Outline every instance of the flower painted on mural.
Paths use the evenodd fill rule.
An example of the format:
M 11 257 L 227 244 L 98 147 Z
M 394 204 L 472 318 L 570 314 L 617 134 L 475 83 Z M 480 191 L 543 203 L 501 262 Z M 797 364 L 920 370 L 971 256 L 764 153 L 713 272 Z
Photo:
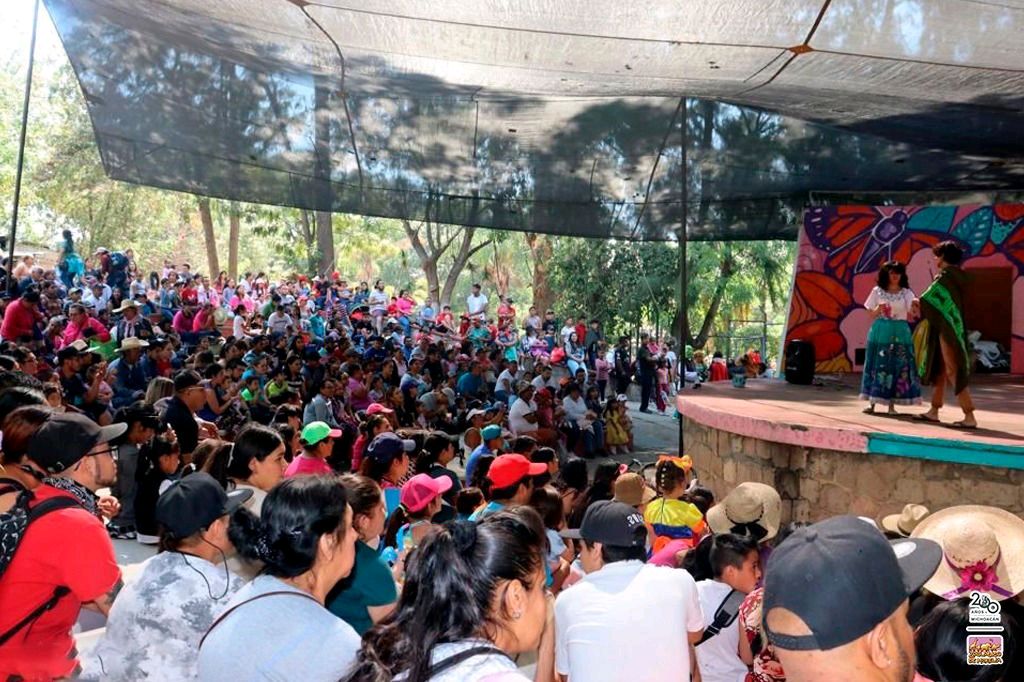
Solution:
M 797 277 L 793 295 L 793 315 L 788 339 L 810 340 L 814 344 L 817 371 L 849 371 L 845 339 L 839 329 L 839 319 L 854 305 L 849 290 L 829 275 L 815 272 L 803 272 Z

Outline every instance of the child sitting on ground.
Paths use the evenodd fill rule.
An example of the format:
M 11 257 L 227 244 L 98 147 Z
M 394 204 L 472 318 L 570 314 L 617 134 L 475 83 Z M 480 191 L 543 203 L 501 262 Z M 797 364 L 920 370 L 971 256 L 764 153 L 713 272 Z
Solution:
M 533 507 L 541 517 L 544 523 L 548 547 L 546 558 L 551 580 L 550 588 L 553 594 L 557 594 L 570 571 L 570 565 L 574 555 L 573 551 L 560 536 L 560 532 L 566 528 L 565 515 L 560 494 L 551 487 L 542 486 L 534 489 L 529 502 L 529 506 Z
M 702 682 L 733 682 L 749 674 L 747 665 L 739 656 L 740 629 L 735 624 L 745 595 L 755 590 L 761 575 L 760 559 L 757 543 L 752 537 L 726 533 L 714 536 L 709 556 L 714 579 L 698 581 L 696 586 L 707 624 L 702 639 L 695 647 Z
M 158 497 L 179 477 L 180 459 L 178 443 L 163 436 L 158 436 L 150 444 L 143 447 L 139 454 L 139 467 L 136 475 L 138 482 L 135 501 L 137 540 L 143 544 L 156 544 L 159 539 L 159 530 L 155 515 Z
M 648 504 L 644 514 L 644 519 L 654 536 L 652 546 L 653 553 L 658 553 L 671 542 L 679 541 L 677 549 L 692 548 L 706 531 L 706 525 L 703 515 L 695 505 L 685 499 L 689 482 L 689 475 L 692 469 L 692 461 L 688 455 L 677 457 L 661 455 L 656 466 L 656 487 L 659 497 Z
M 627 413 L 626 397 L 623 393 L 608 400 L 606 404 L 604 413 L 605 429 L 605 441 L 606 447 L 611 455 L 620 454 L 625 454 L 632 451 L 632 422 Z

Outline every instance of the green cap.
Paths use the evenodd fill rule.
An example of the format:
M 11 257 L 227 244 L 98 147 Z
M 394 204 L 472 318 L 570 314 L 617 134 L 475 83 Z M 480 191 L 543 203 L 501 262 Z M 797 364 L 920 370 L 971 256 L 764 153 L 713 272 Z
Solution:
M 328 437 L 337 438 L 342 435 L 341 429 L 333 429 L 326 423 L 322 421 L 315 421 L 306 425 L 302 430 L 300 437 L 302 442 L 306 445 L 315 445 Z
M 481 430 L 481 436 L 485 442 L 502 436 L 502 430 L 500 426 L 495 424 L 492 424 L 485 427 Z

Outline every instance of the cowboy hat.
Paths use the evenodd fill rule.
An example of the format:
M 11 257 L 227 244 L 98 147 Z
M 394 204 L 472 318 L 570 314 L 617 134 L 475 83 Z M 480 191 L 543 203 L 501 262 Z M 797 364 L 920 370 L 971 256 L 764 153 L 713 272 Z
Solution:
M 935 512 L 919 523 L 910 537 L 931 539 L 939 543 L 943 550 L 943 559 L 934 575 L 924 585 L 925 589 L 949 601 L 978 591 L 997 601 L 1008 599 L 1024 590 L 1024 520 L 1009 512 L 995 507 L 976 505 L 964 505 L 951 507 Z
M 129 298 L 124 300 L 120 306 L 120 307 L 113 311 L 115 313 L 123 313 L 126 309 L 130 308 L 138 310 L 138 303 L 133 299 Z
M 119 348 L 115 351 L 119 353 L 121 352 L 131 350 L 140 350 L 148 347 L 149 343 L 136 337 L 129 337 L 123 340 Z
M 886 531 L 904 537 L 909 537 L 919 523 L 925 519 L 930 513 L 927 507 L 917 504 L 907 504 L 899 514 L 891 514 L 883 517 L 880 523 L 881 527 Z
M 769 485 L 753 482 L 745 482 L 738 485 L 718 504 L 709 509 L 707 516 L 708 525 L 716 535 L 733 532 L 736 526 L 754 525 L 763 530 L 765 534 L 757 540 L 765 540 L 773 538 L 778 533 L 781 517 L 781 499 L 779 493 Z

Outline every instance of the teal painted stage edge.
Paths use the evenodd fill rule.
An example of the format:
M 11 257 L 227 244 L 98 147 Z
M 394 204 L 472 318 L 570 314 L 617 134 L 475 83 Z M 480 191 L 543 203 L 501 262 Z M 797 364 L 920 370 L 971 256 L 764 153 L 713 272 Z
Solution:
M 1024 469 L 1024 445 L 1019 446 L 917 437 L 886 433 L 868 433 L 868 453 L 977 465 Z

